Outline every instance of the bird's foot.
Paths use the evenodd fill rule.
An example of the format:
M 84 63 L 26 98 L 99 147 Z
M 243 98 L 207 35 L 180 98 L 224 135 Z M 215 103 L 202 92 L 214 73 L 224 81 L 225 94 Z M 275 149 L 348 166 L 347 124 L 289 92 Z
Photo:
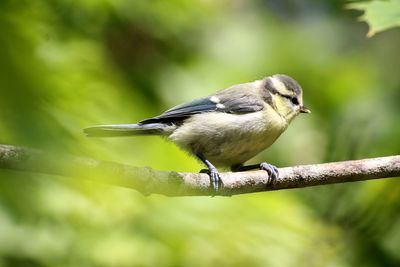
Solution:
M 202 173 L 206 173 L 209 175 L 210 179 L 210 185 L 214 192 L 215 193 L 216 193 L 220 190 L 219 189 L 223 188 L 223 183 L 220 177 L 218 170 L 215 168 L 212 168 L 208 169 L 203 169 L 199 172 Z
M 267 184 L 268 185 L 274 185 L 276 181 L 279 177 L 279 172 L 278 168 L 271 164 L 265 162 L 261 162 L 259 166 L 260 170 L 264 170 L 268 173 L 269 177 Z

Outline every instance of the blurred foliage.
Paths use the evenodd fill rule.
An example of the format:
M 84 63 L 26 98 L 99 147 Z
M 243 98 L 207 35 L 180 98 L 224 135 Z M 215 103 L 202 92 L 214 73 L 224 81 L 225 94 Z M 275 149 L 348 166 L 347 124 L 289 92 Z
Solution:
M 272 147 L 251 162 L 266 160 L 279 166 L 400 154 L 400 75 L 400 31 L 396 29 L 384 32 L 371 39 L 365 39 L 366 26 L 355 21 L 360 12 L 345 10 L 343 1 L 191 0 L 115 0 L 51 1 L 1 0 L 0 8 L 0 143 L 42 148 L 56 154 L 66 153 L 167 170 L 197 171 L 203 166 L 170 143 L 155 137 L 144 137 L 113 139 L 86 139 L 81 129 L 94 124 L 135 122 L 157 114 L 172 106 L 237 83 L 250 81 L 276 73 L 286 73 L 298 80 L 304 89 L 305 103 L 314 113 L 296 118 L 285 134 Z M 0 266 L 349 266 L 400 266 L 400 184 L 396 179 L 245 195 L 228 198 L 143 196 L 132 190 L 50 176 L 0 170 Z
M 370 37 L 379 32 L 393 27 L 400 26 L 400 0 L 380 1 L 374 0 L 376 1 L 353 3 L 346 6 L 351 9 L 355 9 L 364 11 L 364 14 L 359 19 L 368 23 L 370 28 L 367 35 Z

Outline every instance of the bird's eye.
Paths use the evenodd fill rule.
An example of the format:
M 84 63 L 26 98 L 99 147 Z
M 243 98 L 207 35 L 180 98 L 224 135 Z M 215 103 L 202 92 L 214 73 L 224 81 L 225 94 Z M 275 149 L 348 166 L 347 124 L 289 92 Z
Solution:
M 297 97 L 293 97 L 289 95 L 285 95 L 281 94 L 281 96 L 287 99 L 294 105 L 299 105 L 299 101 Z

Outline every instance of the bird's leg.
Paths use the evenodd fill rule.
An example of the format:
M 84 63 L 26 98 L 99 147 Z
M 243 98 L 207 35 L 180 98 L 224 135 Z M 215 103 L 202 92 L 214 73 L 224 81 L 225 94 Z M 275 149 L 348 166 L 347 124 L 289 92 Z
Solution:
M 274 184 L 279 177 L 279 171 L 277 167 L 271 164 L 264 162 L 263 162 L 259 164 L 243 166 L 242 164 L 232 166 L 231 169 L 234 172 L 238 172 L 251 170 L 258 169 L 263 170 L 267 172 L 269 176 L 269 179 L 268 184 Z
M 222 180 L 221 180 L 217 169 L 210 161 L 205 158 L 203 154 L 199 153 L 197 153 L 196 156 L 207 166 L 208 170 L 201 170 L 201 172 L 205 172 L 209 175 L 210 179 L 210 185 L 216 193 L 221 187 L 222 189 L 223 185 Z

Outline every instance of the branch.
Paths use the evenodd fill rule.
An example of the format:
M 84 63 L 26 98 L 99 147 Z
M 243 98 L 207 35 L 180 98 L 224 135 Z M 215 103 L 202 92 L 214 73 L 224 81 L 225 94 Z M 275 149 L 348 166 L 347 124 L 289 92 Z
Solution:
M 48 155 L 44 152 L 32 149 L 7 145 L 0 145 L 0 168 L 61 176 L 70 178 L 91 180 L 135 189 L 145 194 L 153 193 L 171 196 L 212 195 L 208 174 L 196 173 L 188 173 L 169 171 L 158 171 L 151 168 L 140 168 L 116 163 L 84 158 Z M 385 157 L 330 163 L 279 168 L 280 177 L 274 184 L 270 184 L 266 171 L 253 171 L 233 173 L 229 172 L 220 174 L 225 187 L 218 193 L 222 195 L 231 195 L 255 192 L 304 187 L 365 180 L 400 176 L 400 155 Z

